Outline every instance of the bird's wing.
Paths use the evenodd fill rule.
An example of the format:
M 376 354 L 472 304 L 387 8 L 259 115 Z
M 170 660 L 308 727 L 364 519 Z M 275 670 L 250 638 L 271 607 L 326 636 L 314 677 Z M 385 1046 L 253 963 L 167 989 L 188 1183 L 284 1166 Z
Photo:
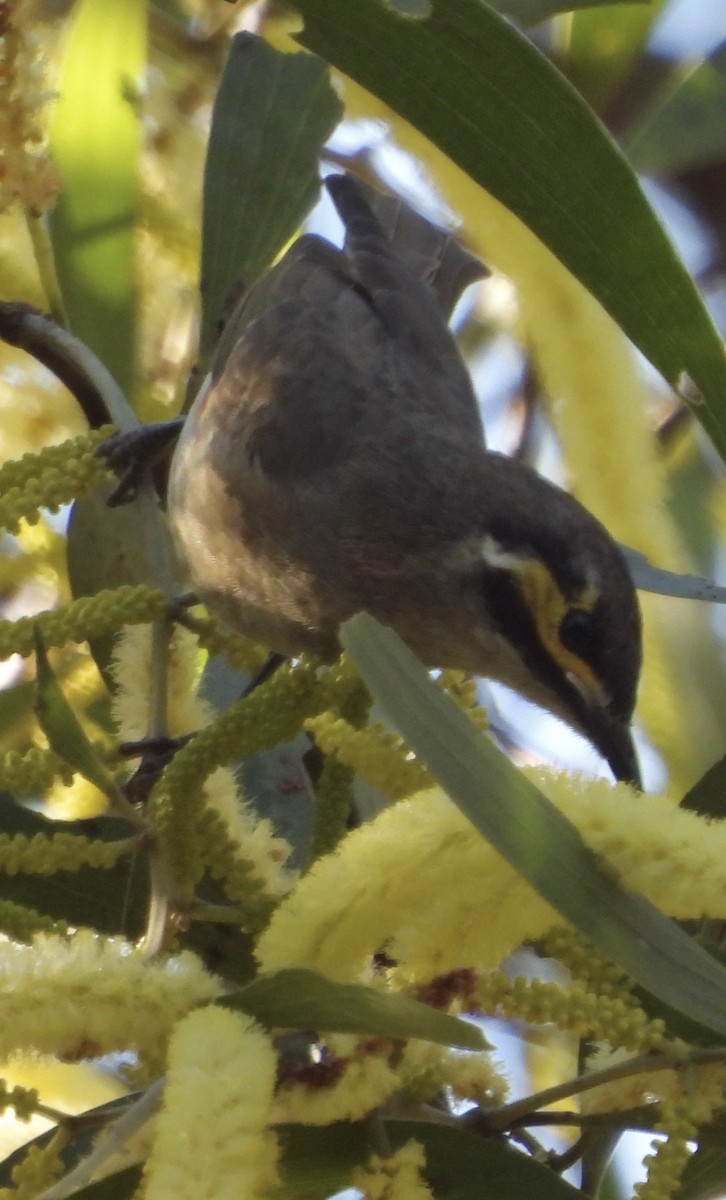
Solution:
M 356 183 L 341 175 L 327 182 L 347 229 L 343 252 L 313 235 L 302 236 L 241 303 L 226 327 L 213 368 L 213 386 L 205 402 L 215 415 L 216 428 L 236 446 L 246 445 L 249 458 L 267 476 L 303 477 L 340 464 L 367 443 L 401 444 L 403 454 L 415 428 L 429 436 L 430 427 L 454 431 L 458 437 L 483 439 L 481 421 L 471 382 L 434 291 L 421 267 L 436 256 L 425 255 L 423 229 L 419 231 L 413 265 L 395 248 Z M 443 246 L 450 238 L 408 210 L 397 225 L 430 230 L 432 246 Z M 447 293 L 452 295 L 471 268 L 466 254 L 465 261 L 452 257 L 453 271 L 445 272 Z M 383 424 L 389 429 L 384 440 L 378 435 Z

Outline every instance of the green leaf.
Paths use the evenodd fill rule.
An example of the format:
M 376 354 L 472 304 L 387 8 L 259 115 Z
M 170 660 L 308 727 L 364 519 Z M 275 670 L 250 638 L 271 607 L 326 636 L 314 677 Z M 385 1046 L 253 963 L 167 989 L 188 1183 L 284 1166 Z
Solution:
M 659 999 L 700 1024 L 726 1035 L 726 971 L 685 933 L 644 898 L 621 889 L 582 840 L 576 829 L 486 736 L 482 735 L 431 680 L 427 671 L 398 637 L 365 614 L 345 624 L 340 638 L 384 713 L 474 826 L 547 902 Z
M 67 556 L 69 580 L 74 598 L 94 595 L 100 590 L 128 584 L 134 585 L 144 583 L 165 588 L 169 595 L 181 593 L 182 587 L 170 585 L 163 563 L 172 563 L 172 553 L 167 524 L 153 496 L 147 491 L 128 505 L 109 507 L 107 500 L 116 483 L 109 482 L 96 488 L 92 494 L 74 502 L 67 531 Z M 92 639 L 89 645 L 110 692 L 114 689 L 114 680 L 109 669 L 114 641 L 112 634 Z
M 581 1195 L 552 1170 L 510 1147 L 501 1139 L 486 1139 L 461 1130 L 426 1122 L 385 1120 L 382 1129 L 393 1151 L 414 1139 L 424 1146 L 426 1157 L 425 1177 L 434 1195 L 453 1200 L 571 1200 Z M 282 1185 L 271 1194 L 277 1200 L 293 1200 L 299 1196 L 325 1196 L 350 1186 L 351 1172 L 358 1166 L 364 1165 L 375 1150 L 369 1124 L 339 1122 L 320 1129 L 293 1125 L 277 1127 L 281 1150 Z
M 115 795 L 115 785 L 112 775 L 97 755 L 60 688 L 48 660 L 40 632 L 36 627 L 35 634 L 36 673 L 37 687 L 35 710 L 38 721 L 52 749 L 86 779 L 107 795 Z
M 309 54 L 283 54 L 249 33 L 235 35 L 215 101 L 205 172 L 201 286 L 202 300 L 201 352 L 203 361 L 213 348 L 222 311 L 232 292 L 248 287 L 293 235 L 316 199 L 319 190 L 318 161 L 320 151 L 342 114 L 342 106 L 331 85 L 327 65 Z
M 657 594 L 721 604 L 726 603 L 726 587 L 699 576 L 668 571 L 653 566 L 644 554 L 621 544 L 621 549 L 627 561 L 629 570 L 636 588 Z
M 489 1048 L 479 1027 L 402 995 L 385 994 L 360 984 L 346 984 L 332 981 L 307 969 L 288 969 L 264 975 L 223 1001 L 226 1006 L 242 1009 L 270 1028 L 313 1029 L 325 1032 L 344 1032 L 370 1034 L 395 1038 L 422 1038 L 439 1044 L 477 1050 Z
M 610 313 L 636 345 L 673 386 L 678 386 L 684 372 L 693 380 L 707 402 L 693 406 L 695 414 L 726 456 L 726 361 L 721 340 L 693 284 L 649 206 L 628 163 L 580 96 L 528 40 L 480 0 L 434 0 L 431 20 L 402 20 L 377 0 L 349 0 L 343 10 L 338 0 L 297 0 L 306 24 L 298 39 L 366 87 L 412 123 L 476 181 L 521 218 Z
M 697 66 L 684 70 L 674 86 L 659 98 L 629 137 L 626 148 L 629 160 L 637 170 L 647 173 L 673 175 L 726 158 L 726 123 L 723 118 L 726 107 L 726 42 L 722 42 L 712 54 Z
M 54 919 L 63 920 L 74 926 L 87 926 L 111 935 L 121 934 L 132 941 L 139 937 L 145 928 L 149 897 L 148 872 L 142 858 L 119 860 L 113 868 L 105 870 L 85 866 L 76 871 L 58 871 L 46 877 L 21 873 L 10 875 L 0 874 L 0 897 L 34 909 Z M 37 834 L 49 836 L 60 830 L 106 841 L 116 840 L 127 835 L 129 826 L 112 816 L 69 822 L 51 821 L 36 812 L 14 803 L 8 797 L 0 797 L 0 832 L 11 835 L 22 834 L 29 838 Z
M 51 152 L 63 176 L 63 189 L 50 223 L 58 276 L 72 331 L 96 352 L 125 392 L 130 392 L 134 379 L 135 339 L 135 291 L 134 234 L 139 194 L 138 169 L 142 140 L 139 91 L 146 63 L 146 0 L 131 0 L 109 4 L 107 0 L 78 0 L 66 22 L 66 35 L 50 134 Z

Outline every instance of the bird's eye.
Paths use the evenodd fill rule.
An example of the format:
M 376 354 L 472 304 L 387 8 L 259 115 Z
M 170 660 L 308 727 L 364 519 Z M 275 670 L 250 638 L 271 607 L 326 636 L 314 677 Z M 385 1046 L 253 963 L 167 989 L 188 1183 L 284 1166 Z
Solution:
M 585 661 L 591 661 L 596 657 L 598 648 L 598 634 L 597 625 L 591 613 L 579 608 L 571 608 L 564 616 L 559 627 L 559 637 L 565 648 Z

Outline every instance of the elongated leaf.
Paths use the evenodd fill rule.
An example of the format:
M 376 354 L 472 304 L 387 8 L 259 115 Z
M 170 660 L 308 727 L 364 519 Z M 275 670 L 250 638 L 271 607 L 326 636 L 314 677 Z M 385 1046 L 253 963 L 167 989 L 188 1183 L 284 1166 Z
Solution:
M 638 171 L 672 175 L 682 171 L 726 158 L 726 123 L 723 118 L 726 107 L 726 42 L 722 42 L 712 54 L 695 68 L 684 72 L 677 85 L 655 103 L 630 138 L 626 147 L 629 159 Z
M 50 917 L 75 926 L 88 926 L 112 935 L 121 934 L 133 942 L 144 930 L 147 912 L 149 887 L 145 865 L 140 858 L 123 858 L 109 871 L 85 866 L 77 871 L 59 871 L 46 876 L 24 874 L 0 875 L 0 897 L 37 910 Z M 116 840 L 128 834 L 128 826 L 112 816 L 69 822 L 50 821 L 41 815 L 0 796 L 0 832 L 11 835 L 21 834 L 29 838 L 41 834 L 47 837 L 60 830 L 104 841 Z
M 382 993 L 361 985 L 335 982 L 306 969 L 288 969 L 262 976 L 224 1001 L 225 1005 L 241 1009 L 271 1028 L 315 1029 L 327 1032 L 352 1032 L 398 1038 L 419 1038 L 442 1044 L 477 1050 L 487 1049 L 488 1044 L 478 1027 L 404 996 Z
M 696 575 L 677 573 L 654 567 L 642 553 L 621 545 L 635 586 L 639 589 L 658 594 L 681 598 L 693 599 L 720 604 L 726 603 L 726 587 Z
M 249 33 L 235 35 L 215 103 L 205 173 L 201 288 L 202 296 L 201 354 L 204 359 L 213 344 L 224 303 L 232 291 L 248 286 L 294 233 L 317 197 L 319 185 L 317 161 L 323 145 L 342 115 L 342 106 L 330 84 L 327 65 L 309 54 L 283 54 Z
M 581 1194 L 550 1169 L 508 1146 L 503 1140 L 481 1138 L 455 1128 L 447 1128 L 425 1122 L 386 1120 L 383 1128 L 393 1150 L 414 1139 L 424 1146 L 426 1157 L 425 1176 L 434 1195 L 451 1200 L 551 1200 L 572 1200 Z M 290 1125 L 279 1127 L 282 1185 L 272 1194 L 278 1200 L 294 1200 L 299 1196 L 324 1196 L 340 1190 L 350 1184 L 350 1172 L 357 1166 L 365 1164 L 373 1150 L 370 1125 L 362 1123 L 339 1122 L 321 1129 Z
M 685 371 L 707 399 L 693 411 L 726 455 L 726 359 L 720 339 L 693 284 L 646 201 L 627 162 L 574 89 L 520 33 L 480 0 L 434 0 L 430 20 L 402 20 L 378 0 L 349 0 L 343 10 L 337 0 L 297 0 L 306 25 L 298 40 L 342 69 L 421 130 L 473 178 L 519 216 L 598 299 L 650 361 L 676 387 Z
M 72 709 L 66 700 L 51 668 L 40 633 L 36 628 L 35 639 L 35 648 L 37 671 L 36 715 L 52 749 L 85 778 L 106 794 L 114 794 L 113 778 L 92 747 Z
M 51 221 L 51 233 L 61 289 L 73 332 L 97 353 L 125 392 L 130 392 L 134 376 L 134 230 L 138 198 L 138 165 L 141 146 L 140 91 L 146 60 L 146 0 L 131 0 L 110 4 L 105 0 L 78 0 L 69 16 L 58 88 L 59 93 L 50 133 L 52 154 L 63 174 L 63 190 Z
M 720 1200 L 726 1193 L 726 1148 L 723 1141 L 724 1130 L 721 1126 L 719 1131 L 721 1136 L 721 1146 L 701 1146 L 688 1162 L 677 1190 L 673 1195 L 673 1200 Z
M 491 844 L 550 904 L 647 989 L 670 1006 L 720 1034 L 726 1034 L 726 971 L 685 933 L 642 897 L 624 891 L 610 878 L 575 829 L 487 738 L 483 736 L 430 679 L 425 669 L 397 636 L 364 614 L 345 624 L 340 638 L 385 714 L 467 817 Z

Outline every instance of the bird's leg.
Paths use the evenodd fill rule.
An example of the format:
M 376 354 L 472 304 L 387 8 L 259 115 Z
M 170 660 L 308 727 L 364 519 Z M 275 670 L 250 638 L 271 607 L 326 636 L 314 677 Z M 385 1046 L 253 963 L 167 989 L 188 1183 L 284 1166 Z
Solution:
M 184 418 L 180 417 L 164 422 L 150 423 L 133 430 L 113 435 L 96 448 L 96 454 L 105 460 L 120 478 L 107 503 L 112 507 L 130 503 L 135 497 L 144 472 L 155 467 L 169 454 L 183 427 Z
M 119 747 L 119 752 L 123 758 L 140 757 L 141 760 L 137 769 L 124 786 L 124 793 L 131 803 L 141 803 L 145 802 L 158 778 L 177 752 L 195 736 L 195 731 L 176 738 L 168 736 L 150 737 L 122 743 Z M 285 660 L 285 656 L 277 652 L 270 652 L 263 665 L 245 686 L 238 699 L 242 700 L 273 675 L 278 668 Z

